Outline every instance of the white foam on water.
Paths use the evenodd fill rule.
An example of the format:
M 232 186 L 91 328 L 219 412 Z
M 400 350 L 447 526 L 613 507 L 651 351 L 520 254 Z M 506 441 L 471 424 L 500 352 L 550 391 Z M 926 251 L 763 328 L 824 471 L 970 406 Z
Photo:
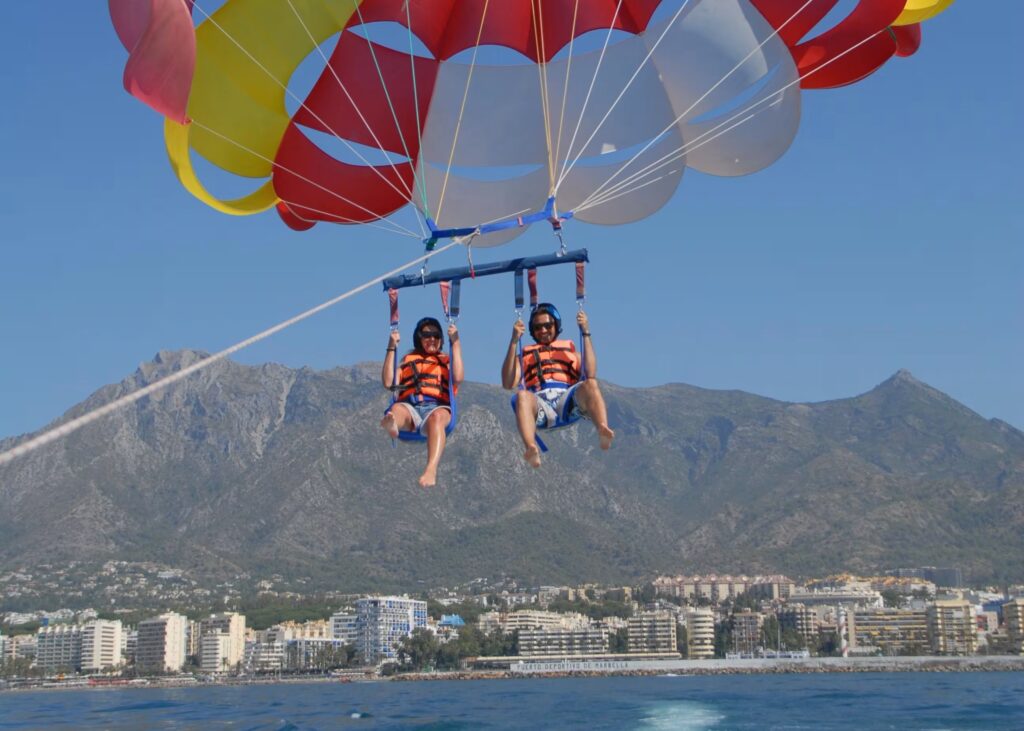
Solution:
M 713 707 L 702 703 L 691 701 L 672 701 L 655 704 L 648 709 L 636 728 L 640 730 L 663 731 L 702 731 L 706 729 L 715 729 L 726 716 Z

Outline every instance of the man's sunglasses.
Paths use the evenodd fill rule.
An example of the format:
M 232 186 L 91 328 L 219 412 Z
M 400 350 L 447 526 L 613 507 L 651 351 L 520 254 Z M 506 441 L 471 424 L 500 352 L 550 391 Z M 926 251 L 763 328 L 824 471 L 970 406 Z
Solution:
M 531 325 L 533 330 L 547 329 L 549 328 L 553 329 L 556 327 L 556 323 L 553 321 L 548 321 L 544 322 L 536 322 Z
M 419 335 L 421 339 L 441 339 L 442 335 L 439 331 L 420 331 Z

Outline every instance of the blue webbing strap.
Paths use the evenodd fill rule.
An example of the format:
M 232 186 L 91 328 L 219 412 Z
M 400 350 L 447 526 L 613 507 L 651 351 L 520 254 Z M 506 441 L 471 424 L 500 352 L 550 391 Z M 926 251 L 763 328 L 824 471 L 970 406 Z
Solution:
M 585 263 L 579 260 L 575 267 L 576 289 L 576 300 L 579 311 L 583 311 L 586 296 L 585 291 Z M 579 326 L 580 353 L 581 365 L 580 381 L 587 380 L 586 356 L 585 339 L 583 333 L 583 327 Z
M 460 302 L 461 280 L 456 280 L 451 284 L 450 301 L 450 316 L 453 321 L 458 319 L 460 312 Z
M 515 269 L 514 279 L 515 307 L 517 318 L 521 319 L 525 301 L 524 295 L 523 274 L 523 268 Z M 518 339 L 517 346 L 517 355 L 519 364 L 520 376 L 517 395 L 513 397 L 513 406 L 515 407 L 519 396 L 521 392 L 526 390 L 525 385 L 525 367 L 523 357 L 522 337 Z M 535 440 L 542 453 L 546 453 L 548 449 L 540 436 L 535 433 Z
M 390 309 L 390 330 L 394 331 L 398 329 L 399 323 L 398 298 L 398 290 L 393 288 L 388 290 Z M 393 355 L 393 367 L 390 387 L 391 397 L 391 403 L 386 412 L 390 410 L 397 401 L 397 395 L 396 384 L 398 376 L 398 364 L 397 345 Z M 392 442 L 393 449 L 397 446 L 397 441 L 393 437 Z

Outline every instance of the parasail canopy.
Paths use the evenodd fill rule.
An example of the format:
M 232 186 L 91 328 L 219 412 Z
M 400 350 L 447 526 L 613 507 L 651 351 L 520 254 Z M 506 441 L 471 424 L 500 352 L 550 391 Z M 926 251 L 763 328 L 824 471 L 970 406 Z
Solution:
M 838 87 L 862 80 L 895 56 L 912 54 L 920 44 L 920 24 L 948 7 L 953 0 L 858 0 L 836 20 L 838 0 L 227 0 L 209 13 L 200 0 L 108 0 L 114 27 L 130 54 L 124 76 L 125 89 L 164 115 L 167 152 L 180 181 L 194 196 L 224 213 L 243 215 L 275 208 L 286 225 L 302 230 L 318 222 L 361 223 L 380 221 L 411 203 L 429 229 L 473 230 L 493 221 L 528 223 L 536 218 L 573 216 L 593 224 L 623 224 L 652 215 L 672 197 L 687 167 L 719 176 L 745 175 L 769 166 L 786 151 L 799 129 L 801 90 Z M 193 156 L 253 183 L 245 196 L 218 198 L 200 179 Z M 521 225 L 491 226 L 477 244 L 497 244 L 518 234 Z M 312 61 L 322 69 L 310 89 L 295 92 L 295 72 Z

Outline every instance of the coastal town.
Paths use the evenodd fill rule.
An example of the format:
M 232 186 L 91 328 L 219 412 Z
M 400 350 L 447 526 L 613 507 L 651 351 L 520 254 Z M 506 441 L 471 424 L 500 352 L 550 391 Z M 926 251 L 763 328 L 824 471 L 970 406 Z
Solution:
M 0 614 L 0 672 L 6 687 L 40 684 L 98 684 L 175 678 L 202 681 L 333 674 L 348 677 L 390 676 L 423 671 L 498 671 L 515 672 L 667 670 L 711 660 L 751 663 L 818 658 L 857 658 L 1019 656 L 1024 654 L 1024 586 L 965 588 L 958 569 L 929 567 L 893 569 L 875 578 L 843 575 L 797 581 L 782 575 L 663 575 L 637 586 L 525 586 L 511 579 L 477 579 L 462 586 L 436 588 L 412 595 L 316 593 L 316 601 L 293 588 L 309 581 L 245 576 L 203 587 L 183 570 L 143 563 L 109 562 L 95 573 L 76 566 L 0 574 L 0 606 L 25 603 L 57 592 L 80 600 L 99 598 L 102 608 L 8 611 Z

